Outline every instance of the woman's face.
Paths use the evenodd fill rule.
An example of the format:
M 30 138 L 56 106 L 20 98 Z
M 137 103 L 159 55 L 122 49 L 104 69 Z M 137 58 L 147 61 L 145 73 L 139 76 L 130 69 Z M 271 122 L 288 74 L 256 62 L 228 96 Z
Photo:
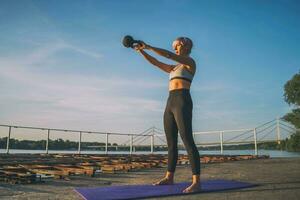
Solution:
M 175 53 L 178 55 L 181 55 L 182 51 L 182 46 L 179 42 L 178 44 L 174 46 Z
M 175 54 L 180 55 L 184 55 L 188 54 L 187 51 L 186 47 L 185 49 L 184 47 L 180 41 L 175 42 L 177 41 L 173 42 L 175 43 L 173 46 L 173 48 L 175 52 Z

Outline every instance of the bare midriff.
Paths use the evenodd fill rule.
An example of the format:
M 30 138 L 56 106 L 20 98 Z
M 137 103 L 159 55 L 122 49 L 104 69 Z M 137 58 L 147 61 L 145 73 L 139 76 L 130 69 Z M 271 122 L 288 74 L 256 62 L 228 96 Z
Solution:
M 180 79 L 174 79 L 170 81 L 169 82 L 169 91 L 179 89 L 190 89 L 191 83 L 188 81 Z

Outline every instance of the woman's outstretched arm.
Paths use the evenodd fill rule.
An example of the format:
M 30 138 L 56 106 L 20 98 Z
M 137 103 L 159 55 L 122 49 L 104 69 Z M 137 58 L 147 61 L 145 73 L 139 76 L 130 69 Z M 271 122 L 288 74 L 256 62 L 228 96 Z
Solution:
M 187 56 L 178 55 L 170 51 L 163 49 L 155 47 L 153 47 L 149 45 L 145 44 L 145 49 L 151 50 L 152 51 L 159 55 L 175 61 L 182 64 L 187 65 L 192 67 L 195 66 L 195 61 L 191 58 Z
M 175 66 L 173 65 L 166 64 L 159 61 L 155 58 L 147 53 L 142 49 L 135 49 L 142 54 L 144 58 L 152 64 L 156 66 L 162 70 L 168 73 L 170 73 Z

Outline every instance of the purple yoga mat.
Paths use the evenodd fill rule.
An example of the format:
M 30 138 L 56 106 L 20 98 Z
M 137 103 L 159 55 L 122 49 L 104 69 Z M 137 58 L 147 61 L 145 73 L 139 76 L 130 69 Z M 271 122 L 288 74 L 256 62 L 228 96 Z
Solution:
M 189 182 L 180 182 L 182 183 L 177 183 L 173 185 L 162 185 L 158 186 L 148 185 L 131 185 L 115 186 L 111 186 L 88 188 L 78 188 L 74 190 L 79 193 L 84 199 L 89 200 L 116 200 L 133 199 L 137 199 L 153 197 L 161 196 L 182 195 L 186 195 L 182 191 L 192 183 Z M 201 186 L 202 190 L 196 193 L 214 192 L 219 191 L 244 188 L 257 186 L 257 185 L 249 183 L 227 180 L 208 180 L 201 182 Z

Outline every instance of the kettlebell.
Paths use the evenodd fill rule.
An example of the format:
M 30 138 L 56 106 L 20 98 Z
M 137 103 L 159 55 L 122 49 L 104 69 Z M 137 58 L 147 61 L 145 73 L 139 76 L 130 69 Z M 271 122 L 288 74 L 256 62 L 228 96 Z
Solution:
M 128 35 L 126 35 L 123 39 L 123 41 L 122 42 L 125 47 L 130 48 L 128 47 L 133 48 L 133 45 L 136 44 L 143 42 L 139 40 L 134 40 L 132 36 Z

